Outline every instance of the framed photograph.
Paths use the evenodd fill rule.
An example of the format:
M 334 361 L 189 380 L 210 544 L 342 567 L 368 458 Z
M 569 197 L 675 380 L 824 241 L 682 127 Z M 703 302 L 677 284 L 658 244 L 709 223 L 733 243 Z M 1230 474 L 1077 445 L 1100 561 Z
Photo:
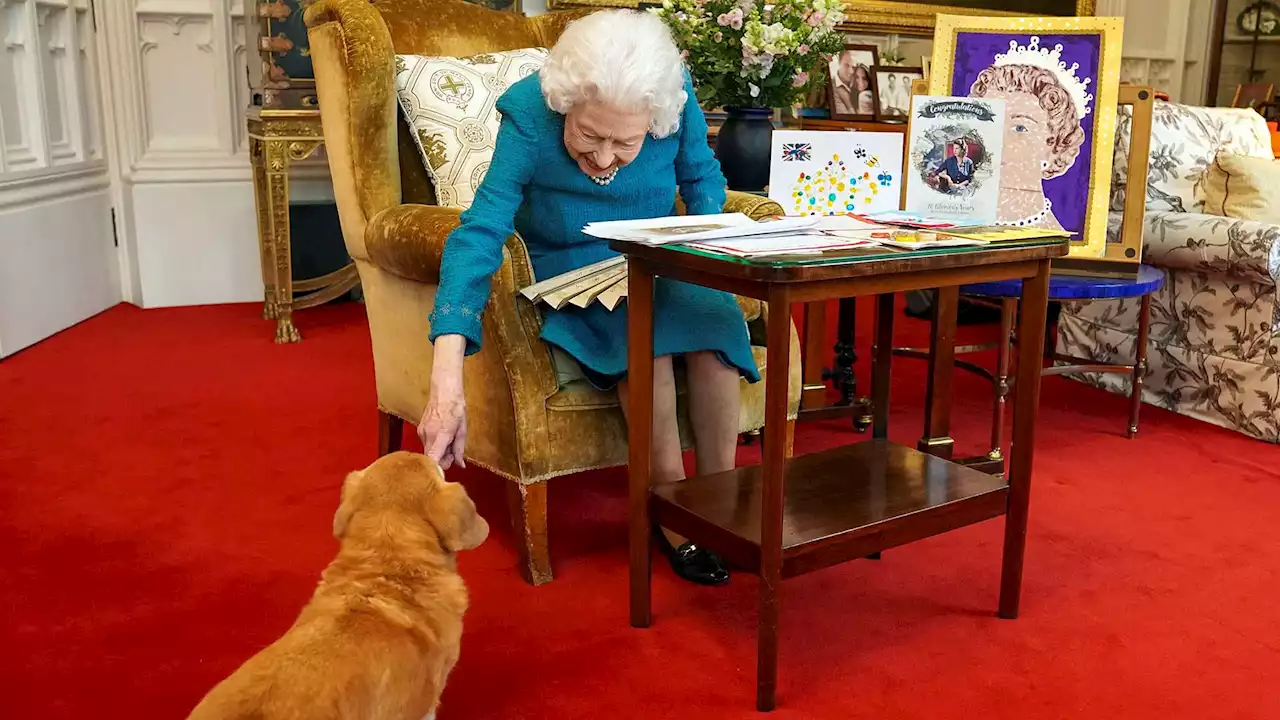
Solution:
M 1072 258 L 1102 258 L 1107 256 L 1107 214 L 1116 126 L 1123 29 L 1122 18 L 980 17 L 938 15 L 928 94 L 1004 100 L 1007 120 L 1001 171 L 1001 186 L 997 221 L 1002 224 L 1066 230 L 1072 234 Z
M 1271 102 L 1275 97 L 1275 85 L 1270 83 L 1251 83 L 1237 85 L 1231 107 L 1236 108 L 1254 108 L 1265 103 Z
M 910 111 L 913 81 L 925 78 L 923 69 L 918 67 L 876 66 L 873 73 L 876 85 L 878 105 L 877 120 L 906 122 Z
M 876 114 L 874 77 L 871 70 L 878 65 L 878 51 L 875 45 L 846 44 L 844 50 L 830 59 L 827 69 L 827 89 L 828 105 L 832 119 L 843 120 L 874 121 Z

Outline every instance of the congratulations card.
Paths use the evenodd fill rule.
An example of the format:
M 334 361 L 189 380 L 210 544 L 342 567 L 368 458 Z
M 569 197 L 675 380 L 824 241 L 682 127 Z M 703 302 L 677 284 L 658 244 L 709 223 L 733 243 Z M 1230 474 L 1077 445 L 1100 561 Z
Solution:
M 829 215 L 853 212 L 861 213 L 899 209 L 903 155 L 903 136 L 898 133 L 827 131 L 774 131 L 770 170 L 769 197 L 780 204 L 788 215 Z
M 1001 157 L 1005 130 L 1004 117 L 1005 106 L 1003 100 L 951 97 L 915 96 L 912 101 L 906 185 L 905 210 L 929 217 L 944 218 L 962 218 L 973 224 L 990 225 L 996 222 L 1000 195 Z

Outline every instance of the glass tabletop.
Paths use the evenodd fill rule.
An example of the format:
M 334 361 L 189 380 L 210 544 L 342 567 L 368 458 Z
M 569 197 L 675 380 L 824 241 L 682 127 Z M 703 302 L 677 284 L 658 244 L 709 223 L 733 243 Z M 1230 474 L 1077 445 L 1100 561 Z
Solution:
M 682 245 L 665 245 L 665 249 L 742 265 L 764 268 L 777 268 L 811 266 L 824 266 L 931 257 L 945 255 L 956 255 L 1028 248 L 1058 246 L 1068 241 L 1062 237 L 1047 237 L 1047 238 L 994 242 L 984 245 L 951 246 L 916 249 L 906 249 L 884 246 L 871 246 L 830 251 L 820 254 L 774 255 L 763 257 L 739 257 L 703 250 Z

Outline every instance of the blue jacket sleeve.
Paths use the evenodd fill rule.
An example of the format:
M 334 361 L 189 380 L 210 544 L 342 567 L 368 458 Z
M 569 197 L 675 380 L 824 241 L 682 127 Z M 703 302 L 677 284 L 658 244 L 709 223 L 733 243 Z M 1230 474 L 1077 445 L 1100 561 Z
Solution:
M 440 281 L 430 319 L 430 338 L 433 343 L 440 335 L 459 334 L 467 338 L 466 355 L 478 352 L 481 346 L 481 316 L 489 296 L 491 278 L 501 265 L 505 241 L 513 233 L 515 216 L 523 198 L 523 193 L 537 165 L 538 141 L 531 116 L 517 108 L 505 109 L 500 101 L 499 108 L 503 112 L 491 165 L 479 187 L 471 207 L 461 214 L 460 224 L 447 238 L 441 261 Z
M 726 200 L 725 181 L 719 163 L 707 142 L 708 127 L 704 113 L 698 103 L 691 78 L 685 73 L 685 90 L 688 96 L 683 110 L 679 132 L 679 147 L 675 162 L 676 178 L 688 215 L 716 214 L 722 212 Z

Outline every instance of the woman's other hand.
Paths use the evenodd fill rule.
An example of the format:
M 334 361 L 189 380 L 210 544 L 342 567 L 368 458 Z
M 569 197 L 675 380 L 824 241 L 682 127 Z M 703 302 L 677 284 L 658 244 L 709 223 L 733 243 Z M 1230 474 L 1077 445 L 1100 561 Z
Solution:
M 465 398 L 463 387 L 463 361 L 466 344 L 465 336 L 455 334 L 438 336 L 434 345 L 434 358 L 428 403 L 417 429 L 418 434 L 427 455 L 439 463 L 442 469 L 448 469 L 455 463 L 460 467 L 465 467 L 464 453 L 467 429 Z

